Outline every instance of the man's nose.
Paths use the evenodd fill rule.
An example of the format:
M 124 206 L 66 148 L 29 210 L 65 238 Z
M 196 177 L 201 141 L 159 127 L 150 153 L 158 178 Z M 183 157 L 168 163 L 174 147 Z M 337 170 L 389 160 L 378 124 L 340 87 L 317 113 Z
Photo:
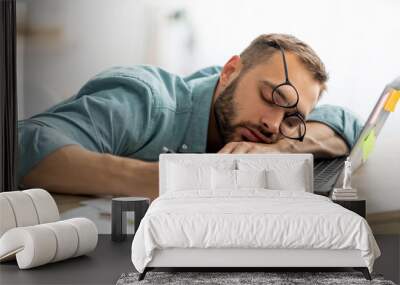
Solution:
M 278 108 L 280 109 L 271 110 L 261 118 L 261 124 L 264 130 L 270 133 L 274 134 L 278 134 L 279 132 L 280 125 L 284 117 L 285 112 L 282 108 Z

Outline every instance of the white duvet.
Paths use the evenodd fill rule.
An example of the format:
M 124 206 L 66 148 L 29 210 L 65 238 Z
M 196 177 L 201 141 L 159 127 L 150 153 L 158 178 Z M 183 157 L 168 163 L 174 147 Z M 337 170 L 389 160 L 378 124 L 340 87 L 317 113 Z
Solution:
M 219 191 L 218 195 L 204 192 L 200 196 L 198 191 L 185 191 L 168 193 L 154 200 L 139 227 L 132 244 L 132 261 L 136 269 L 141 273 L 152 258 L 155 249 L 176 248 L 245 248 L 336 249 L 359 249 L 367 267 L 371 273 L 374 261 L 381 254 L 366 219 L 334 203 L 326 197 L 305 192 L 250 189 L 232 192 L 228 191 Z

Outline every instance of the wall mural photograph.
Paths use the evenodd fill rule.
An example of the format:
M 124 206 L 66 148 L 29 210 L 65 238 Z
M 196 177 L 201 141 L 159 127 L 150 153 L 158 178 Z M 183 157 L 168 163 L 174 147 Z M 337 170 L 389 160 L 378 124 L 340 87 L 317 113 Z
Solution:
M 1 170 L 0 175 L 0 273 L 6 284 L 41 284 L 46 280 L 63 284 L 95 283 L 100 284 L 178 284 L 196 282 L 207 284 L 234 284 L 239 277 L 243 284 L 293 281 L 335 283 L 363 282 L 367 279 L 386 284 L 400 283 L 400 184 L 397 173 L 400 156 L 399 114 L 400 80 L 398 51 L 400 28 L 397 20 L 400 4 L 395 1 L 260 1 L 60 0 L 2 0 L 1 4 L 0 63 Z

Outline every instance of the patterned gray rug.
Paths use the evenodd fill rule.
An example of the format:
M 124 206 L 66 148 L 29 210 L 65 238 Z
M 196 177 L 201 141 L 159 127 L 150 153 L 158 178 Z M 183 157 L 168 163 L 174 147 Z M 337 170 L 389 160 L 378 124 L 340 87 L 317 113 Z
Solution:
M 372 274 L 373 281 L 366 280 L 360 272 L 157 272 L 151 271 L 146 274 L 145 280 L 138 281 L 139 273 L 132 273 L 122 274 L 116 284 L 118 285 L 149 284 L 155 284 L 159 285 L 168 284 L 174 285 L 193 284 L 211 284 L 215 285 L 220 284 L 226 285 L 241 284 L 266 284 L 270 285 L 281 284 L 287 285 L 296 284 L 329 284 L 327 285 L 363 284 L 396 285 L 392 281 L 384 280 L 382 276 Z

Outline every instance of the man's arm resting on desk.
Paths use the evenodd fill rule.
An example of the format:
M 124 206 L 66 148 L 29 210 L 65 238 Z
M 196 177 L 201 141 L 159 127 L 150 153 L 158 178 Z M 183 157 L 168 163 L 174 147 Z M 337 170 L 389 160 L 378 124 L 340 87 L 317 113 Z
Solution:
M 76 145 L 69 145 L 61 148 L 45 158 L 22 179 L 23 187 L 41 187 L 51 192 L 72 194 L 111 195 L 145 196 L 153 199 L 158 196 L 158 162 L 148 162 L 106 154 L 95 153 Z M 307 122 L 307 134 L 303 142 L 283 139 L 274 144 L 268 144 L 245 142 L 231 142 L 221 149 L 219 153 L 256 153 L 279 152 L 306 153 L 313 153 L 315 157 L 332 157 L 346 155 L 349 150 L 344 140 L 326 125 L 315 122 Z
M 279 149 L 283 152 L 300 153 L 312 153 L 314 156 L 314 158 L 332 158 L 342 156 L 349 154 L 349 149 L 345 141 L 336 133 L 332 129 L 326 125 L 321 123 L 315 122 L 307 122 L 307 133 L 303 141 L 303 142 L 298 141 L 289 139 L 281 140 L 278 144 Z
M 102 154 L 93 152 L 76 145 L 70 145 L 61 148 L 46 157 L 21 180 L 24 187 L 41 187 L 51 192 L 72 194 L 109 195 L 145 196 L 154 199 L 158 196 L 158 162 L 148 162 L 106 154 Z
M 331 158 L 345 155 L 349 153 L 349 149 L 344 140 L 329 127 L 321 123 L 313 122 L 307 122 L 307 132 L 303 142 L 287 139 L 283 139 L 273 144 L 269 144 L 246 142 L 231 142 L 224 146 L 219 152 L 222 153 L 259 153 L 278 152 L 301 153 L 312 153 L 315 158 Z

